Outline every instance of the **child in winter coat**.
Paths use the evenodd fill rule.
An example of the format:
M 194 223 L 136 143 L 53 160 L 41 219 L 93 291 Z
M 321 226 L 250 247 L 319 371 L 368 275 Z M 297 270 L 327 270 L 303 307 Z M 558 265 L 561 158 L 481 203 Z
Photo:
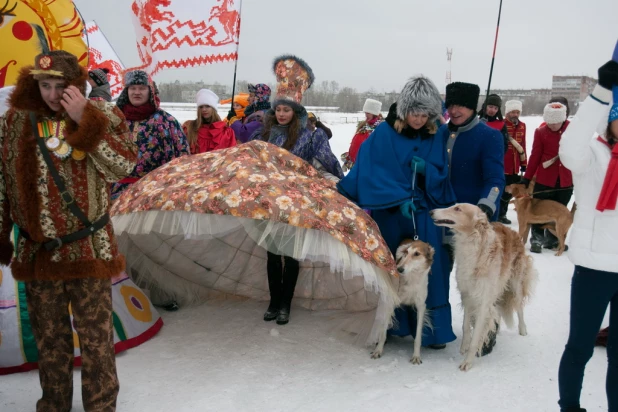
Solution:
M 215 150 L 223 149 L 236 146 L 236 141 L 234 132 L 219 116 L 216 109 L 219 103 L 219 98 L 215 93 L 208 89 L 202 89 L 197 94 L 197 119 L 185 122 L 182 127 L 187 137 L 188 143 L 190 147 L 191 154 L 205 153 Z
M 560 160 L 572 171 L 578 208 L 571 231 L 569 258 L 575 265 L 571 291 L 570 334 L 560 363 L 559 374 L 560 406 L 562 412 L 580 412 L 580 397 L 586 364 L 592 356 L 596 335 L 603 321 L 608 305 L 610 306 L 610 327 L 607 344 L 608 369 L 606 386 L 609 412 L 618 412 L 618 325 L 611 326 L 618 318 L 618 211 L 616 207 L 618 199 L 618 62 L 610 61 L 598 69 L 599 81 L 593 92 L 581 105 L 576 116 L 562 137 L 559 150 Z M 613 105 L 608 116 L 608 110 L 613 86 Z M 599 123 L 604 124 L 603 130 L 596 130 Z

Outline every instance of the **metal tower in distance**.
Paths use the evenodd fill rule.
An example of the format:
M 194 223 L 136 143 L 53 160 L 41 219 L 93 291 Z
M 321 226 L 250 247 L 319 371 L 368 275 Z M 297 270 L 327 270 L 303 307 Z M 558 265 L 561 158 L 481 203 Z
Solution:
M 451 83 L 452 81 L 451 73 L 452 63 L 452 48 L 447 48 L 447 55 L 448 69 L 446 73 L 446 83 L 447 85 Z

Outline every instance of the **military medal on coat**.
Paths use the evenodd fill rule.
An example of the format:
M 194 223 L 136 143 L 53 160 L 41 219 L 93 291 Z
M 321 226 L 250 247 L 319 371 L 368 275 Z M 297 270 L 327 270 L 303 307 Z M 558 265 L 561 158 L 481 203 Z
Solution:
M 74 149 L 64 140 L 64 132 L 66 125 L 64 120 L 53 122 L 50 120 L 46 120 L 37 123 L 39 134 L 43 140 L 44 138 L 47 149 L 60 159 L 65 159 L 70 156 L 76 160 L 83 160 L 86 156 L 85 152 Z

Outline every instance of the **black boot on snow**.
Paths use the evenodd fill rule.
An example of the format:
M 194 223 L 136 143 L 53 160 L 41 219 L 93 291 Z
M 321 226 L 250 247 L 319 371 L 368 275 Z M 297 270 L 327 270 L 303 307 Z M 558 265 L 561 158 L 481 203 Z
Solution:
M 282 257 L 268 252 L 267 255 L 267 270 L 269 290 L 271 298 L 268 308 L 263 317 L 264 321 L 271 321 L 276 319 L 279 313 L 282 295 L 282 286 L 283 266 Z
M 288 304 L 282 304 L 281 308 L 280 309 L 276 318 L 276 323 L 279 325 L 284 325 L 288 323 L 289 322 L 290 314 L 290 305 Z
M 279 313 L 279 308 L 275 306 L 271 305 L 273 304 L 271 303 L 268 308 L 263 317 L 264 321 L 272 321 L 276 319 L 278 317 Z

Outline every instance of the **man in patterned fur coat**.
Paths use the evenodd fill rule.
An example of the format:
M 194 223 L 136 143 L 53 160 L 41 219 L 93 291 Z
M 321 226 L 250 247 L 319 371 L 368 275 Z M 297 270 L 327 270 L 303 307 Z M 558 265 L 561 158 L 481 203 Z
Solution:
M 136 149 L 121 111 L 113 105 L 102 101 L 87 101 L 84 95 L 88 74 L 72 54 L 43 47 L 43 53 L 36 57 L 34 66 L 26 66 L 20 72 L 16 86 L 9 100 L 9 110 L 0 120 L 0 263 L 11 267 L 15 279 L 25 282 L 29 316 L 38 351 L 39 375 L 43 394 L 36 407 L 37 411 L 68 411 L 72 408 L 74 339 L 71 327 L 71 313 L 78 336 L 82 357 L 82 399 L 86 411 L 115 411 L 119 386 L 116 371 L 113 340 L 111 278 L 124 270 L 124 257 L 119 254 L 108 213 L 110 185 L 131 173 L 136 163 Z M 17 225 L 16 256 L 12 258 L 14 250 L 10 237 L 13 224 Z

